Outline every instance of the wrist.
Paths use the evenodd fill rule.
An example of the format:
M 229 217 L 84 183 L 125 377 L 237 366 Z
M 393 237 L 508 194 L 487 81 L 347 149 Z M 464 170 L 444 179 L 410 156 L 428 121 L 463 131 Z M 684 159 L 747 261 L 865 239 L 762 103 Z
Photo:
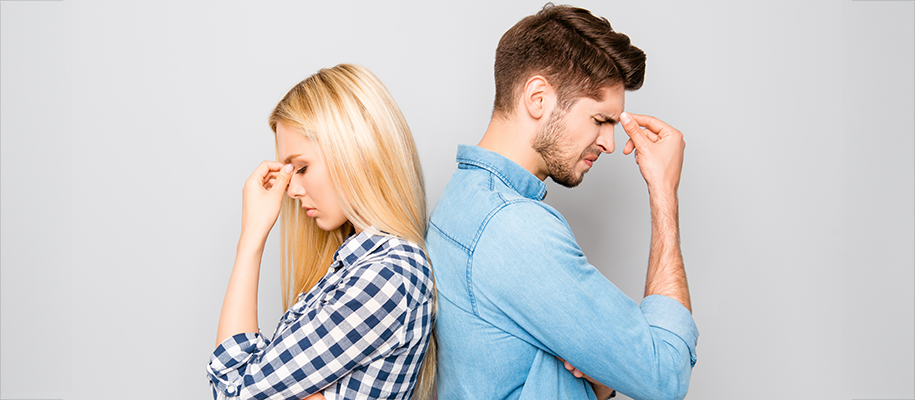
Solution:
M 258 257 L 262 256 L 266 242 L 266 237 L 261 238 L 256 236 L 245 235 L 243 232 L 237 244 L 236 251 L 239 256 L 249 256 Z
M 649 199 L 652 213 L 656 213 L 661 212 L 667 214 L 676 214 L 678 207 L 678 197 L 676 189 L 669 188 L 653 188 L 649 187 Z
M 678 185 L 667 185 L 661 184 L 653 185 L 649 184 L 648 186 L 649 196 L 653 198 L 655 197 L 666 198 L 671 198 L 676 199 L 678 191 Z

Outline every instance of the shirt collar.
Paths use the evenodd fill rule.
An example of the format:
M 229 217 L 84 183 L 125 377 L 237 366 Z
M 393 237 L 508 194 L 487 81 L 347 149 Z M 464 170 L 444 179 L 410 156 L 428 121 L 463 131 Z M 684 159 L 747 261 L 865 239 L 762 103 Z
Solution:
M 546 194 L 546 186 L 544 182 L 528 171 L 513 161 L 499 154 L 477 146 L 459 145 L 456 160 L 459 164 L 472 165 L 489 171 L 496 176 L 503 182 L 523 196 L 535 200 L 543 200 Z
M 337 250 L 334 256 L 334 262 L 332 267 L 348 267 L 352 265 L 362 256 L 371 252 L 387 240 L 387 237 L 381 235 L 379 231 L 373 227 L 368 228 L 359 233 L 349 236 Z

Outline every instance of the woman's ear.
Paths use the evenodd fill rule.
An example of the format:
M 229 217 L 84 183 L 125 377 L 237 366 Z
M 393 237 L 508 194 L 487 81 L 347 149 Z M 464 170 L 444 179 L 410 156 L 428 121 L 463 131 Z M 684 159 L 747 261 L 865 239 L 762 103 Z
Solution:
M 548 114 L 547 113 L 555 101 L 555 94 L 551 86 L 544 77 L 537 75 L 532 77 L 525 83 L 521 101 L 523 109 L 527 112 L 530 117 L 537 120 Z

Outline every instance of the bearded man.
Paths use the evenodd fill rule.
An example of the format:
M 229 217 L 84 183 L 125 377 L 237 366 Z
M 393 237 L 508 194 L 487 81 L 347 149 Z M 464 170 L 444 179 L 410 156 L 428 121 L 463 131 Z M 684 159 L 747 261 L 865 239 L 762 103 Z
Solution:
M 548 5 L 537 14 L 525 18 L 504 34 L 497 48 L 495 66 L 496 95 L 492 119 L 478 146 L 459 146 L 457 157 L 458 167 L 432 213 L 426 239 L 438 290 L 438 399 L 605 399 L 615 395 L 614 389 L 635 399 L 684 398 L 696 357 L 697 329 L 691 315 L 691 303 L 679 245 L 677 193 L 685 144 L 681 132 L 653 117 L 624 112 L 625 91 L 642 87 L 646 56 L 624 35 L 614 31 L 608 21 L 580 8 Z M 614 126 L 620 122 L 630 138 L 622 152 L 633 155 L 649 190 L 652 230 L 645 296 L 639 304 L 625 295 L 588 262 L 561 213 L 543 202 L 546 177 L 566 187 L 576 187 L 601 154 L 614 152 Z

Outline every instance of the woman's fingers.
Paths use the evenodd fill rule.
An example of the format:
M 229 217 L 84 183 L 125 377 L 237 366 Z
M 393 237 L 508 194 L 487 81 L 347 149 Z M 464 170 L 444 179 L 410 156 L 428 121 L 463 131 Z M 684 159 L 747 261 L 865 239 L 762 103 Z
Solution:
M 280 193 L 285 191 L 291 179 L 293 167 L 291 164 L 287 164 L 282 167 L 282 169 L 276 174 L 276 178 L 271 183 L 271 187 L 267 188 L 273 193 L 275 187 L 279 188 Z
M 263 161 L 255 170 L 252 176 L 258 176 L 262 178 L 266 176 L 272 172 L 275 173 L 282 169 L 284 164 L 280 162 L 272 161 Z
M 277 179 L 280 175 L 286 165 L 280 162 L 268 161 L 264 161 L 255 169 L 248 181 L 259 182 L 262 188 L 269 191 L 275 184 Z M 291 176 L 291 171 L 292 167 L 290 163 L 288 166 L 289 172 L 286 181 L 288 185 L 288 180 Z M 285 186 L 283 188 L 285 191 Z
M 243 208 L 242 225 L 243 237 L 247 233 L 251 233 L 256 240 L 264 240 L 277 219 L 280 210 L 282 198 L 291 178 L 293 168 L 291 164 L 286 165 L 273 161 L 263 161 L 254 171 L 245 184 L 243 192 Z

